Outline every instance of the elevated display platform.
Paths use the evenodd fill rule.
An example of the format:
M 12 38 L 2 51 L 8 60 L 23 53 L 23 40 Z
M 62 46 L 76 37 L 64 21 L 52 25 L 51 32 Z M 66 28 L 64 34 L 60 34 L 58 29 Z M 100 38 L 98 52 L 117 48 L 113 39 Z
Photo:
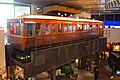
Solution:
M 97 52 L 103 51 L 104 47 L 105 49 L 106 43 L 106 38 L 102 37 L 98 38 L 94 38 L 89 40 L 84 40 L 73 44 L 69 44 L 55 47 L 51 48 L 44 49 L 40 50 L 32 51 L 30 52 L 31 58 L 30 62 L 23 63 L 15 59 L 10 55 L 9 55 L 10 59 L 9 61 L 13 64 L 19 66 L 24 69 L 24 77 L 26 78 L 30 76 L 34 76 L 39 73 L 50 70 L 56 68 L 57 68 L 68 63 L 70 63 L 76 59 L 82 59 L 83 57 L 87 57 L 91 55 L 92 53 L 92 55 L 96 55 Z M 10 51 L 6 54 L 12 54 L 14 53 L 11 51 L 13 51 L 11 46 L 7 46 L 7 51 Z

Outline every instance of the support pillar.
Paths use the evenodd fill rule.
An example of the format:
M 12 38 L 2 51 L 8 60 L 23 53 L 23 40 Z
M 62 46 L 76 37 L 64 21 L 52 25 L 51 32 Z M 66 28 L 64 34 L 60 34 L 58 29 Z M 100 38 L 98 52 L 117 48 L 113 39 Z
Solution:
M 33 4 L 31 6 L 31 14 L 35 15 L 36 13 L 37 15 L 37 5 Z
M 51 80 L 56 80 L 56 69 L 52 69 L 52 70 L 47 71 L 51 77 Z
M 51 76 L 52 79 L 50 80 L 56 80 L 56 69 L 53 69 L 52 74 L 52 78 Z
M 97 69 L 99 70 L 99 52 L 96 52 L 96 61 L 95 59 Z
M 81 69 L 81 59 L 78 59 L 78 69 Z
M 11 80 L 15 80 L 15 74 L 14 73 L 15 65 L 11 65 L 13 66 L 8 66 L 8 76 Z

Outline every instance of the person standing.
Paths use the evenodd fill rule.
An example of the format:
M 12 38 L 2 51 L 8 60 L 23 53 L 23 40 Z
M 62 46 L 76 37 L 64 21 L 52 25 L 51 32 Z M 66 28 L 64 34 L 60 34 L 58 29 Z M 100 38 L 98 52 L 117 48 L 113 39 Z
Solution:
M 99 72 L 97 68 L 94 73 L 94 79 L 97 80 L 99 75 Z

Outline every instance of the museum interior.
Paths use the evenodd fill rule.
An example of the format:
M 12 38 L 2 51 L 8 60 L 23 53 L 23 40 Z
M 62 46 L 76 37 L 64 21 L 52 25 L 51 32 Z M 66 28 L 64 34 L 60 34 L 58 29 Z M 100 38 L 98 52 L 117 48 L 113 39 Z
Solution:
M 0 0 L 0 58 L 0 80 L 120 80 L 120 35 L 119 37 L 120 31 L 120 0 Z

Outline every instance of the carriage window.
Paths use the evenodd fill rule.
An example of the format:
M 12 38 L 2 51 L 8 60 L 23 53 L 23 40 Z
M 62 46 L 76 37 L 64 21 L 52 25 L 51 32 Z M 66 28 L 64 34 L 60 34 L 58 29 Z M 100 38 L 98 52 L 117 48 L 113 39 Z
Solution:
M 22 35 L 21 26 L 19 22 L 16 22 L 16 35 Z
M 104 28 L 103 27 L 103 25 L 100 25 L 100 29 Z
M 41 28 L 41 24 L 39 23 L 37 23 L 36 26 L 36 35 L 40 35 L 41 34 L 41 30 L 40 32 Z
M 92 29 L 96 30 L 97 28 L 97 26 L 96 25 L 92 25 Z
M 87 24 L 87 30 L 90 30 L 90 26 L 91 25 Z
M 92 30 L 92 25 L 90 25 L 90 30 Z
M 62 32 L 62 24 L 59 24 L 58 27 L 58 32 Z
M 82 31 L 83 29 L 83 25 L 81 24 L 77 24 L 78 30 L 78 31 Z
M 84 31 L 88 30 L 87 29 L 87 25 L 85 23 L 84 27 Z
M 68 24 L 68 32 L 72 32 L 72 24 Z
M 77 25 L 75 23 L 73 27 L 73 32 L 76 32 L 77 28 Z
M 9 25 L 10 28 L 12 28 L 14 24 L 13 22 L 10 22 Z
M 8 29 L 10 34 L 14 34 L 14 26 L 13 28 L 14 24 L 15 23 L 11 22 L 9 23 L 8 24 Z
M 80 30 L 83 30 L 83 24 L 80 25 Z
M 96 29 L 99 29 L 99 25 L 97 23 L 96 25 Z
M 45 24 L 44 27 L 44 34 L 49 34 L 49 24 Z
M 67 32 L 67 24 L 64 24 L 64 32 Z
M 52 24 L 52 32 L 56 32 L 55 31 L 56 24 Z
M 32 36 L 34 33 L 34 23 L 26 23 L 26 28 L 27 36 Z

